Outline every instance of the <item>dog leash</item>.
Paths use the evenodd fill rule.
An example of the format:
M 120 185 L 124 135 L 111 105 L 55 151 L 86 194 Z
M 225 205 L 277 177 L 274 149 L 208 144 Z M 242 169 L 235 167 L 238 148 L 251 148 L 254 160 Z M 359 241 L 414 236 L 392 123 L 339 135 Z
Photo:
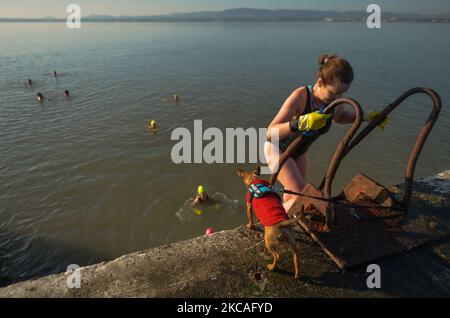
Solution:
M 276 186 L 273 186 L 274 189 L 279 192 L 289 194 L 305 197 L 306 197 L 323 201 L 329 202 L 331 200 L 322 197 L 318 197 L 305 194 L 300 193 L 286 189 L 282 189 Z

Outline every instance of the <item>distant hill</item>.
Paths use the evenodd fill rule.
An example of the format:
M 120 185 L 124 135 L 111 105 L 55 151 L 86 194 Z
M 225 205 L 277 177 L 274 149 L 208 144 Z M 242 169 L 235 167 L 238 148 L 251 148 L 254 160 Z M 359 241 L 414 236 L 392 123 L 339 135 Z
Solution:
M 285 9 L 275 10 L 261 9 L 239 8 L 215 12 L 209 11 L 189 13 L 182 13 L 169 15 L 181 18 L 201 18 L 228 19 L 307 19 L 342 18 L 360 18 L 367 17 L 368 14 L 364 11 L 344 11 L 346 12 L 332 11 L 306 10 L 291 10 Z M 417 15 L 399 14 L 393 14 L 397 16 L 418 18 L 421 17 Z M 383 15 L 392 15 L 389 13 L 383 13 Z
M 343 11 L 297 10 L 282 9 L 278 10 L 243 8 L 236 8 L 220 11 L 206 11 L 186 13 L 177 13 L 164 15 L 142 16 L 121 16 L 99 15 L 91 15 L 83 18 L 83 22 L 213 22 L 254 21 L 269 21 L 327 21 L 331 22 L 336 21 L 363 21 L 370 15 L 364 11 Z M 450 13 L 445 14 L 429 15 L 387 12 L 382 12 L 382 19 L 385 21 L 401 21 L 424 22 L 449 22 L 450 18 Z M 65 21 L 65 19 L 59 19 L 51 17 L 47 17 L 39 19 L 12 19 L 0 18 L 0 22 L 14 22 L 18 21 L 35 22 L 43 21 L 47 22 L 60 21 Z

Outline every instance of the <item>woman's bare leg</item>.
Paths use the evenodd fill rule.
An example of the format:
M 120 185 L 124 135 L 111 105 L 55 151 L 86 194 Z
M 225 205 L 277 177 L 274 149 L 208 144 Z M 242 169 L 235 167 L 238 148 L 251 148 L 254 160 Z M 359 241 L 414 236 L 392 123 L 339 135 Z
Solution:
M 303 177 L 295 160 L 289 157 L 281 169 L 278 175 L 278 180 L 284 187 L 286 189 L 296 192 L 301 192 L 306 183 Z M 267 142 L 265 145 L 265 150 L 266 160 L 270 168 L 273 172 L 276 167 L 278 163 L 279 157 L 279 152 L 277 148 L 272 144 Z M 283 199 L 283 205 L 287 212 L 290 209 L 297 197 L 297 196 L 289 194 L 284 194 Z
M 306 180 L 307 178 L 309 167 L 309 158 L 307 154 L 304 154 L 295 160 L 299 171 L 303 178 L 303 180 Z
M 295 192 L 301 192 L 306 184 L 303 178 L 298 169 L 296 162 L 290 157 L 285 163 L 280 171 L 278 176 L 278 180 L 283 184 L 284 188 Z M 297 198 L 297 195 L 288 194 L 284 194 L 283 198 L 284 200 L 283 205 L 286 211 L 290 209 Z

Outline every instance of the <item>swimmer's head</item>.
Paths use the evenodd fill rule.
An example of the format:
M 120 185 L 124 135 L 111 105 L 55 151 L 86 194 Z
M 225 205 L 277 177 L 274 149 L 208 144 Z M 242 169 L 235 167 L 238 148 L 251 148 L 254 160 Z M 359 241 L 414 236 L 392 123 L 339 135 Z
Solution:
M 150 120 L 149 123 L 149 127 L 152 129 L 156 129 L 157 127 L 157 125 L 156 120 Z
M 53 73 L 54 76 L 57 77 L 57 74 L 56 69 Z
M 175 100 L 178 101 L 179 101 L 179 95 L 177 94 L 175 94 L 174 97 Z
M 45 97 L 44 97 L 42 93 L 38 92 L 36 95 L 39 102 L 40 100 L 40 102 L 44 100 Z
M 201 185 L 199 185 L 197 191 L 198 195 L 202 196 L 206 193 L 204 187 Z
M 29 77 L 28 81 L 29 85 L 32 85 L 32 81 Z
M 64 93 L 65 97 L 69 97 L 70 95 L 69 90 L 65 90 Z

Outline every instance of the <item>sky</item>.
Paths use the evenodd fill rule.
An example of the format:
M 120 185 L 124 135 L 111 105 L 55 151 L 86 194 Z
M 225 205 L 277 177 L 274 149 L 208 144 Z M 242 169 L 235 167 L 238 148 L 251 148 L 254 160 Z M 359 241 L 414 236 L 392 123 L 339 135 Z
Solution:
M 155 15 L 179 12 L 191 12 L 209 10 L 215 11 L 233 8 L 241 8 L 286 9 L 304 9 L 345 11 L 349 10 L 356 11 L 365 10 L 369 4 L 374 3 L 380 5 L 382 10 L 403 13 L 420 13 L 425 14 L 450 13 L 450 0 L 444 0 L 370 0 L 366 1 L 362 0 L 239 0 L 0 0 L 0 17 L 37 18 L 50 16 L 64 18 L 68 16 L 66 9 L 68 5 L 73 3 L 80 5 L 83 15 L 99 14 L 112 15 Z

